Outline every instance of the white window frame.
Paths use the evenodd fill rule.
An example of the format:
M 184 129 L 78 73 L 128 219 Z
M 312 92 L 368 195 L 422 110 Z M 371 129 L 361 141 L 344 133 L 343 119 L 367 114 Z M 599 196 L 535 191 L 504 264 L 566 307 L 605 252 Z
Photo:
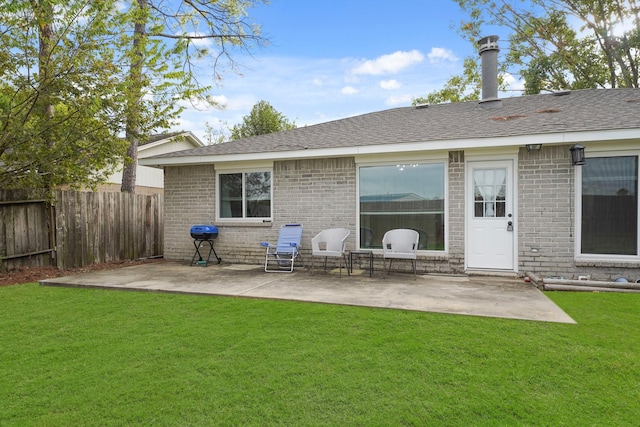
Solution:
M 377 254 L 381 254 L 383 249 L 360 248 L 360 230 L 361 226 L 360 221 L 360 168 L 365 167 L 387 166 L 402 164 L 440 164 L 444 166 L 443 174 L 444 184 L 444 210 L 443 214 L 444 222 L 444 250 L 418 250 L 418 253 L 434 255 L 448 255 L 449 247 L 449 217 L 448 213 L 449 197 L 449 170 L 448 153 L 447 156 L 420 157 L 390 156 L 386 156 L 396 159 L 393 161 L 377 161 L 367 156 L 361 159 L 356 158 L 356 246 L 358 250 L 369 250 Z
M 228 223 L 262 223 L 271 222 L 273 218 L 274 200 L 274 175 L 272 167 L 265 168 L 257 167 L 252 168 L 216 169 L 216 222 L 221 224 Z M 268 217 L 244 217 L 246 209 L 246 200 L 245 185 L 246 175 L 250 173 L 264 173 L 266 172 L 270 173 L 271 178 L 270 193 L 270 211 Z M 243 187 L 242 196 L 242 207 L 243 217 L 220 217 L 221 207 L 220 175 L 230 175 L 232 174 L 242 174 Z
M 578 261 L 603 261 L 636 262 L 640 261 L 640 194 L 638 195 L 637 224 L 637 231 L 636 242 L 638 254 L 634 255 L 591 254 L 581 254 L 582 227 L 582 168 L 579 166 L 574 166 L 576 169 L 574 187 L 575 222 L 574 227 L 575 231 L 574 252 L 574 258 Z M 590 157 L 596 158 L 609 157 L 639 157 L 639 167 L 638 174 L 640 175 L 640 150 L 625 150 L 623 151 L 614 151 L 602 152 L 594 151 L 589 153 L 586 157 L 586 162 L 589 162 Z M 636 191 L 640 191 L 640 187 Z

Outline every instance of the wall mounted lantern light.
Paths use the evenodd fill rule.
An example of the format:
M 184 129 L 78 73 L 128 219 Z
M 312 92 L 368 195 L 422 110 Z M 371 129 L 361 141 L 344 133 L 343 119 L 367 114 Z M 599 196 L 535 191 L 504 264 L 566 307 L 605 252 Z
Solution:
M 528 152 L 537 151 L 541 150 L 542 144 L 526 144 L 525 146 Z
M 572 164 L 575 166 L 576 165 L 583 165 L 586 163 L 585 154 L 585 147 L 579 144 L 575 144 L 570 148 Z

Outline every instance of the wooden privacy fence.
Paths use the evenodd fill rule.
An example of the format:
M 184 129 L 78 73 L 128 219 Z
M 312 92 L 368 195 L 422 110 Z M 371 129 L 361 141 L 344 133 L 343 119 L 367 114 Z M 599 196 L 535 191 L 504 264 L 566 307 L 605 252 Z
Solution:
M 5 270 L 25 266 L 39 267 L 51 264 L 50 260 L 55 249 L 51 244 L 53 238 L 51 234 L 52 212 L 47 201 L 40 199 L 31 199 L 23 198 L 15 191 L 15 198 L 2 191 L 0 201 L 0 269 Z
M 57 190 L 55 194 L 53 206 L 43 199 L 33 200 L 21 199 L 17 192 L 0 192 L 0 268 L 11 270 L 19 267 L 52 265 L 62 268 L 84 267 L 89 264 L 163 256 L 163 196 L 158 194 L 150 195 L 135 195 L 117 192 L 83 192 L 68 190 Z

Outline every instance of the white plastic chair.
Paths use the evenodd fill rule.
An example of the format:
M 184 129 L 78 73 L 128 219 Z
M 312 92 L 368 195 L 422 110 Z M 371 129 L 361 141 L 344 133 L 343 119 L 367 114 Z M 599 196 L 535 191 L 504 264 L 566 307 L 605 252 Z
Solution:
M 419 240 L 419 234 L 417 231 L 409 229 L 394 229 L 386 232 L 383 237 L 382 241 L 383 251 L 383 261 L 385 270 L 386 272 L 386 260 L 389 259 L 389 266 L 388 273 L 390 273 L 393 259 L 404 259 L 411 260 L 413 269 L 414 277 L 417 275 L 416 268 L 417 251 Z
M 314 257 L 319 256 L 324 257 L 324 268 L 326 272 L 327 257 L 339 258 L 340 277 L 341 276 L 342 264 L 343 259 L 348 273 L 349 273 L 346 257 L 346 241 L 351 232 L 347 229 L 343 228 L 334 228 L 330 229 L 325 229 L 312 238 L 312 273 L 314 266 Z

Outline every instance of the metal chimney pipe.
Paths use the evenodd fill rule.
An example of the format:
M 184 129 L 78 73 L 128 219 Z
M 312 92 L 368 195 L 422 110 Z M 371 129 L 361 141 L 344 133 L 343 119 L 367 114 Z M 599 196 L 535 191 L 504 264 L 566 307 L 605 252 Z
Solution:
M 481 58 L 482 72 L 481 76 L 482 80 L 482 95 L 481 102 L 495 101 L 498 100 L 498 80 L 497 76 L 498 54 L 499 50 L 497 42 L 499 38 L 497 35 L 491 35 L 483 38 L 478 41 L 479 49 L 479 53 Z

